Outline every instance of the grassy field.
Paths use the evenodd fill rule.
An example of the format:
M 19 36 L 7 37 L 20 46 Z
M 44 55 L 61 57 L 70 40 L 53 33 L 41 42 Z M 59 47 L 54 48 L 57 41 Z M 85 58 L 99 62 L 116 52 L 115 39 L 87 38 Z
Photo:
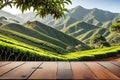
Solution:
M 56 53 L 41 49 L 33 47 L 24 43 L 21 43 L 13 40 L 8 40 L 4 37 L 2 35 L 2 39 L 0 39 L 0 60 L 3 61 L 87 61 L 99 59 L 110 57 L 116 56 L 116 54 L 118 54 L 120 50 L 120 46 L 116 46 L 107 48 L 97 49 L 89 50 L 77 52 L 68 53 L 61 55 L 63 54 L 56 54 Z M 14 43 L 12 42 L 14 41 Z
M 74 61 L 78 60 L 76 61 L 81 60 L 88 60 L 86 61 L 100 59 L 110 57 L 116 56 L 116 54 L 120 54 L 120 46 L 113 46 L 115 47 L 110 47 L 106 48 L 96 49 L 83 51 L 71 53 L 66 54 L 65 57 L 67 57 L 68 60 L 74 60 L 72 61 L 76 60 Z
M 116 55 L 120 50 L 120 46 L 115 46 L 107 48 L 100 49 L 96 49 L 90 50 L 91 48 L 87 45 L 76 39 L 61 32 L 54 29 L 39 22 L 35 21 L 36 22 L 32 22 L 24 24 L 25 26 L 17 24 L 8 24 L 0 27 L 0 61 L 88 61 L 93 60 L 110 57 L 116 56 Z M 66 47 L 70 46 L 74 46 L 75 47 L 77 45 L 80 44 L 82 50 L 78 52 L 73 52 L 66 49 Z

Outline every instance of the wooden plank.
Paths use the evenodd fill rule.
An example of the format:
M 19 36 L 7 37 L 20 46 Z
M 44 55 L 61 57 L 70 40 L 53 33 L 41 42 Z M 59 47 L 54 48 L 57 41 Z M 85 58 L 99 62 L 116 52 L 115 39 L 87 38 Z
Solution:
M 116 65 L 120 67 L 120 62 L 111 62 L 111 63 Z
M 34 71 L 40 66 L 42 62 L 26 62 L 25 64 L 9 72 L 1 77 L 0 79 L 27 79 L 33 72 Z
M 58 66 L 57 79 L 73 79 L 73 75 L 71 66 L 70 62 L 58 62 Z
M 12 62 L 0 62 L 0 67 L 10 64 Z
M 95 62 L 86 62 L 85 64 L 90 68 L 92 72 L 96 75 L 97 79 L 107 79 L 105 80 L 109 79 L 116 80 L 114 79 L 119 79 L 119 78 L 108 70 L 102 66 Z M 103 61 L 103 63 L 104 63 L 104 62 Z
M 86 65 L 82 62 L 71 62 L 72 69 L 73 71 L 73 75 L 74 79 L 80 79 L 84 80 L 83 79 L 87 80 L 91 79 L 89 80 L 93 79 L 92 80 L 96 79 L 96 77 Z
M 106 68 L 114 74 L 120 78 L 120 67 L 117 66 L 109 62 L 103 62 L 105 63 L 99 62 L 99 64 L 100 64 Z
M 20 66 L 24 64 L 24 62 L 13 62 L 13 63 L 0 67 L 0 77 L 6 73 Z
M 45 79 L 52 79 L 50 80 L 55 79 L 56 79 L 57 67 L 57 62 L 44 62 L 39 69 L 38 69 L 28 78 L 31 79 L 42 79 L 40 80 Z

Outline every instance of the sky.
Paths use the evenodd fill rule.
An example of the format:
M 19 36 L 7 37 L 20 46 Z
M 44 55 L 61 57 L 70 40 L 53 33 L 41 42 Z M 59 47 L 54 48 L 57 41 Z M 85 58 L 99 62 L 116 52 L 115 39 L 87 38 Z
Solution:
M 120 0 L 70 0 L 72 1 L 72 5 L 66 5 L 67 8 L 70 9 L 79 5 L 85 8 L 89 9 L 96 8 L 109 11 L 117 13 L 120 13 Z M 22 12 L 20 10 L 13 7 L 12 10 L 10 7 L 6 7 L 1 10 L 4 10 L 13 14 L 19 14 Z M 29 12 L 28 10 L 26 13 Z

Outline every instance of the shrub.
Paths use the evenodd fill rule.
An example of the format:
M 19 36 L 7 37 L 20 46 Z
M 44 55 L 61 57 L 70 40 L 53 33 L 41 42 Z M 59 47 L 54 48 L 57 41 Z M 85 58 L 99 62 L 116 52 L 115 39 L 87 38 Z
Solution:
M 117 23 L 113 23 L 110 27 L 110 31 L 112 32 L 115 32 L 120 33 L 120 23 L 119 22 L 115 22 Z
M 91 47 L 96 48 L 111 47 L 110 46 L 110 45 L 102 35 L 98 34 L 99 35 L 96 35 L 90 39 L 90 41 Z
M 0 26 L 2 26 L 2 23 L 0 23 Z
M 105 54 L 97 54 L 95 55 L 94 55 L 96 59 L 108 58 L 107 57 L 107 55 Z

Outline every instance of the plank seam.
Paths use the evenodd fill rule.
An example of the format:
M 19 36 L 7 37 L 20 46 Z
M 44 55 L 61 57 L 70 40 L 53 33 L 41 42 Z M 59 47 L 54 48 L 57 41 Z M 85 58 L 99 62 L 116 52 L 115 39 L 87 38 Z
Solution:
M 28 76 L 27 80 L 28 80 L 33 73 L 45 62 L 41 62 L 43 63 L 40 63 L 40 65 Z
M 1 78 L 4 74 L 5 74 L 11 71 L 24 64 L 25 64 L 25 62 L 15 67 L 4 73 L 0 75 Z
M 72 80 L 73 80 L 73 72 L 71 62 L 69 62 L 71 70 L 72 76 Z
M 0 66 L 0 67 L 10 64 L 11 62 L 4 64 Z
M 97 79 L 97 76 L 96 75 L 86 63 L 82 63 L 89 69 L 87 70 L 90 70 L 95 77 L 96 79 L 95 80 Z
M 101 65 L 103 64 L 99 62 L 98 64 L 99 64 L 106 69 L 111 72 L 111 74 L 115 75 L 116 77 L 120 78 L 119 76 L 118 76 L 109 69 L 103 65 Z M 120 79 L 116 79 L 116 80 L 120 80 Z M 109 62 L 109 63 L 113 64 L 110 62 Z
M 110 62 L 113 64 L 118 67 L 120 67 L 120 65 L 118 65 L 113 62 Z
M 58 60 L 57 63 L 57 67 L 56 76 L 56 80 L 58 76 Z

